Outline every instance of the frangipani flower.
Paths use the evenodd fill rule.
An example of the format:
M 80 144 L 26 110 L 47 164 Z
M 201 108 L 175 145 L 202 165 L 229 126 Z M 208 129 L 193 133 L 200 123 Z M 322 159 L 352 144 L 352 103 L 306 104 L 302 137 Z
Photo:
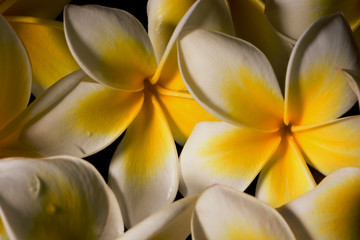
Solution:
M 227 6 L 223 0 L 202 0 L 196 2 L 186 14 L 175 30 L 171 38 L 167 41 L 170 29 L 156 27 L 150 38 L 141 24 L 131 15 L 121 10 L 91 5 L 82 7 L 70 5 L 65 10 L 64 16 L 66 37 L 72 53 L 82 69 L 60 80 L 40 96 L 17 120 L 12 127 L 0 132 L 0 136 L 19 141 L 26 148 L 43 155 L 66 154 L 81 157 L 90 155 L 107 146 L 127 129 L 126 133 L 113 158 L 110 168 L 110 184 L 118 198 L 122 209 L 125 225 L 129 227 L 163 206 L 173 201 L 177 192 L 179 178 L 178 159 L 174 139 L 183 144 L 197 121 L 216 119 L 200 107 L 186 90 L 178 71 L 175 41 L 183 26 L 202 26 L 233 33 L 232 23 Z M 148 7 L 150 17 L 157 12 L 178 11 L 182 5 L 183 1 L 150 1 Z M 180 14 L 160 15 L 158 19 L 150 18 L 149 29 L 154 29 L 151 25 L 172 23 L 174 15 L 180 20 Z M 156 40 L 152 38 L 165 38 L 168 43 L 161 56 L 162 41 Z M 151 42 L 156 42 L 155 54 Z
M 41 159 L 21 158 L 8 158 L 0 161 L 0 207 L 1 225 L 0 238 L 2 239 L 114 239 L 122 234 L 124 230 L 121 213 L 114 194 L 106 184 L 102 177 L 92 165 L 81 159 L 64 156 L 59 156 Z
M 202 29 L 190 31 L 178 41 L 180 69 L 189 90 L 197 101 L 208 110 L 226 122 L 205 122 L 197 124 L 185 145 L 180 157 L 182 176 L 180 191 L 186 195 L 198 193 L 208 186 L 217 183 L 229 185 L 239 190 L 245 190 L 260 172 L 256 190 L 257 197 L 275 207 L 280 206 L 312 189 L 315 183 L 306 163 L 326 175 L 339 168 L 350 166 L 360 166 L 360 116 L 355 116 L 337 119 L 351 108 L 357 99 L 350 88 L 341 69 L 360 70 L 360 57 L 349 28 L 342 15 L 337 14 L 323 18 L 312 25 L 297 42 L 290 58 L 286 77 L 285 100 L 282 95 L 272 68 L 263 54 L 249 43 L 217 32 Z
M 340 1 L 332 0 L 294 0 L 290 1 L 284 0 L 268 0 L 266 3 L 266 15 L 269 21 L 280 34 L 282 36 L 289 41 L 293 43 L 298 39 L 308 26 L 318 19 L 322 17 L 336 12 L 341 11 L 344 15 L 358 39 L 357 43 L 360 44 L 360 31 L 359 27 L 360 23 L 360 0 L 344 0 Z
M 55 0 L 50 1 L 38 0 L 5 0 L 0 2 L 0 11 L 6 18 L 22 41 L 28 53 L 32 65 L 33 75 L 32 93 L 37 96 L 56 81 L 79 68 L 71 54 L 66 43 L 63 27 L 63 23 L 58 21 L 53 20 L 63 9 L 65 5 L 71 1 L 67 0 Z
M 278 209 L 274 209 L 253 197 L 226 186 L 216 185 L 209 187 L 198 196 L 190 196 L 175 202 L 147 218 L 126 232 L 120 239 L 124 240 L 149 239 L 159 238 L 164 239 L 184 239 L 191 233 L 193 239 L 209 240 L 226 239 L 346 239 L 358 239 L 360 235 L 359 223 L 360 213 L 359 209 L 360 191 L 358 187 L 360 180 L 360 168 L 344 168 L 336 171 L 325 178 L 316 188 Z

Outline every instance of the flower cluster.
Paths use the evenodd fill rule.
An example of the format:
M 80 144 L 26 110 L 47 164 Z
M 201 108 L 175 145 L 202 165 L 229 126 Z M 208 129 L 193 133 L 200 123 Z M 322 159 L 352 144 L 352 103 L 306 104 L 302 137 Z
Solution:
M 355 102 L 360 102 L 360 1 L 298 0 L 147 0 L 147 29 L 136 17 L 122 9 L 97 5 L 76 5 L 77 1 L 5 0 L 0 2 L 0 150 L 0 239 L 7 239 L 252 239 L 360 239 L 360 233 L 360 115 Z M 98 153 L 106 168 L 105 174 L 87 161 Z M 112 144 L 116 149 L 110 157 L 100 152 Z

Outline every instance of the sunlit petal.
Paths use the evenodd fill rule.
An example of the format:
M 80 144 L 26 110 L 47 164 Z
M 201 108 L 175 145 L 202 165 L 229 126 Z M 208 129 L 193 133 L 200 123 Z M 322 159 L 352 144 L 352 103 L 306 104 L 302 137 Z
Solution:
M 196 203 L 192 221 L 192 237 L 195 239 L 209 240 L 228 239 L 275 239 L 295 239 L 289 227 L 280 214 L 270 207 L 253 197 L 225 186 L 216 185 L 209 188 L 202 193 Z
M 360 230 L 359 226 L 360 212 L 360 208 L 359 204 L 360 198 L 360 168 L 344 168 L 334 172 L 323 180 L 315 189 L 280 208 L 278 210 L 286 220 L 294 233 L 297 239 L 315 239 L 319 240 L 334 239 L 344 239 L 355 240 L 360 238 Z
M 104 181 L 102 177 L 93 166 L 81 159 L 63 156 L 44 159 L 16 158 L 5 159 L 0 162 L 0 188 L 4 190 L 0 192 L 1 217 L 9 236 L 15 239 L 106 239 L 101 237 L 105 229 L 110 232 L 106 233 L 113 238 L 120 236 L 123 232 L 123 223 L 119 207 L 113 199 L 113 194 Z
M 0 129 L 2 128 L 18 115 L 27 105 L 28 103 L 31 91 L 31 65 L 25 49 L 20 40 L 2 15 L 0 17 L 0 71 L 1 75 L 0 80 Z
M 170 1 L 162 0 L 149 0 L 147 5 L 148 23 L 148 33 L 154 48 L 155 54 L 158 62 L 160 62 L 162 56 L 170 39 L 172 34 L 180 20 L 196 0 L 174 0 Z
M 342 118 L 319 126 L 302 130 L 299 127 L 295 134 L 296 139 L 307 157 L 307 161 L 316 169 L 326 175 L 337 169 L 345 167 L 360 167 L 360 116 L 354 116 L 352 117 Z
M 177 92 L 161 89 L 158 96 L 159 102 L 166 116 L 171 130 L 175 140 L 179 144 L 184 145 L 187 138 L 188 138 L 196 123 L 202 121 L 213 121 L 217 119 L 201 107 L 191 96 L 188 92 Z
M 280 137 L 275 133 L 267 133 L 245 128 L 241 128 L 222 122 L 202 122 L 197 124 L 185 145 L 180 156 L 180 161 L 182 177 L 180 185 L 180 190 L 183 195 L 190 195 L 199 193 L 207 187 L 215 183 L 219 183 L 231 186 L 242 191 L 246 189 L 275 151 L 280 141 Z
M 11 4 L 3 14 L 5 15 L 18 16 L 29 16 L 45 18 L 51 18 L 55 19 L 62 11 L 65 5 L 71 1 L 69 0 L 54 0 L 50 1 L 46 0 L 30 0 L 32 1 L 26 0 L 4 0 L 6 1 L 1 1 L 0 5 L 0 9 L 2 8 L 1 4 L 11 2 Z
M 144 80 L 152 75 L 156 69 L 156 61 L 151 43 L 145 30 L 139 21 L 132 15 L 122 10 L 93 5 L 79 6 L 73 5 L 69 5 L 65 8 L 64 19 L 65 34 L 71 51 L 74 57 L 82 69 L 91 77 L 97 81 L 119 89 L 135 91 L 140 90 L 144 87 Z
M 346 77 L 346 79 L 351 88 L 357 96 L 358 100 L 359 108 L 360 106 L 360 71 L 356 71 L 348 70 L 344 69 L 343 71 Z
M 121 240 L 127 240 L 150 239 L 177 239 L 182 240 L 186 238 L 190 233 L 190 226 L 191 218 L 195 205 L 198 196 L 192 196 L 176 201 L 173 203 L 155 213 L 128 230 L 121 238 Z
M 256 189 L 256 197 L 274 207 L 278 207 L 311 190 L 316 184 L 303 158 L 292 137 L 288 137 L 283 139 L 278 149 L 271 159 L 261 172 L 258 181 Z
M 108 145 L 120 135 L 133 120 L 142 106 L 143 98 L 143 93 L 131 93 L 119 91 L 102 85 L 92 80 L 79 70 L 62 79 L 49 88 L 45 93 L 35 100 L 19 118 L 0 134 L 1 139 L 8 134 L 10 139 L 8 145 L 12 144 L 14 139 L 19 138 L 20 142 L 24 144 L 31 149 L 43 155 L 67 154 L 77 156 L 87 156 L 96 152 L 102 149 Z
M 264 13 L 265 4 L 259 0 L 229 0 L 232 16 L 236 31 L 236 36 L 253 44 L 263 52 L 269 60 L 277 76 L 281 89 L 284 90 L 286 69 L 292 46 L 279 37 L 267 20 Z
M 292 1 L 284 0 L 268 0 L 266 3 L 266 15 L 273 27 L 283 35 L 293 41 L 299 38 L 302 33 L 315 21 L 320 18 L 336 12 L 342 12 L 352 28 L 358 25 L 360 21 L 360 1 L 356 0 L 343 0 L 339 1 L 333 0 L 290 0 Z
M 72 72 L 80 68 L 79 67 L 73 58 L 66 43 L 64 34 L 63 25 L 61 22 L 30 17 L 7 17 L 6 19 L 8 20 L 13 28 L 24 44 L 29 55 L 33 72 L 33 78 L 32 93 L 37 96 L 59 79 Z
M 322 18 L 312 25 L 302 36 L 298 41 L 292 53 L 288 68 L 286 83 L 285 100 L 285 123 L 290 123 L 294 125 L 306 125 L 319 123 L 337 118 L 350 109 L 356 101 L 356 97 L 347 82 L 345 76 L 340 69 L 346 69 L 360 71 L 360 58 L 357 47 L 351 35 L 351 31 L 341 14 L 336 14 Z
M 173 201 L 177 192 L 179 178 L 178 175 L 178 158 L 174 141 L 164 115 L 159 104 L 154 96 L 150 92 L 146 92 L 143 107 L 137 116 L 127 130 L 125 135 L 113 157 L 110 167 L 109 185 L 114 191 L 117 197 L 123 213 L 125 226 L 129 227 L 134 225 L 161 208 Z
M 175 43 L 179 36 L 183 28 L 188 27 L 205 28 L 215 30 L 229 34 L 234 36 L 235 32 L 231 18 L 230 12 L 225 0 L 199 0 L 191 7 L 181 20 L 174 31 L 163 55 L 163 56 L 155 73 L 151 80 L 152 84 L 158 81 L 160 85 L 165 88 L 175 90 L 184 90 L 186 89 L 182 80 L 178 69 L 177 54 L 177 47 Z
M 258 50 L 250 44 L 241 40 L 218 32 L 201 29 L 189 31 L 179 41 L 179 57 L 181 73 L 190 92 L 194 97 L 203 107 L 216 116 L 226 121 L 263 130 L 276 130 L 281 126 L 283 113 L 283 100 L 279 86 L 271 66 L 265 56 Z

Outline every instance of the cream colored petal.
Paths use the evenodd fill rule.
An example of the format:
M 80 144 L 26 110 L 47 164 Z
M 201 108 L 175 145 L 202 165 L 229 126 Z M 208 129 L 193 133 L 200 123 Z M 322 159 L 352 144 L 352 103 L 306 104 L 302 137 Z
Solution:
M 70 49 L 75 59 L 83 70 L 91 77 L 97 81 L 118 89 L 133 91 L 137 91 L 143 89 L 145 79 L 152 76 L 156 69 L 156 62 L 152 46 L 147 34 L 144 28 L 136 18 L 123 10 L 93 5 L 79 6 L 73 5 L 69 5 L 65 8 L 64 17 L 64 25 L 66 38 Z
M 158 100 L 167 118 L 170 128 L 175 139 L 178 144 L 183 145 L 189 136 L 194 127 L 197 122 L 204 121 L 214 121 L 219 119 L 216 118 L 201 107 L 192 97 L 188 92 L 178 92 L 166 90 L 167 89 L 157 88 L 161 90 L 159 90 Z
M 175 43 L 179 36 L 183 28 L 187 27 L 204 28 L 220 31 L 232 35 L 236 34 L 235 33 L 231 18 L 230 12 L 225 0 L 199 0 L 191 7 L 181 20 L 174 31 L 167 45 L 164 53 L 159 63 L 159 66 L 151 80 L 152 84 L 158 81 L 162 87 L 173 90 L 184 90 L 186 89 L 182 80 L 178 69 L 177 54 L 177 47 Z
M 283 98 L 277 81 L 274 73 L 267 59 L 260 51 L 250 44 L 241 40 L 218 32 L 201 29 L 195 29 L 182 36 L 178 43 L 179 51 L 179 62 L 182 75 L 189 91 L 198 102 L 207 110 L 215 116 L 226 121 L 262 130 L 273 131 L 281 127 L 283 114 Z
M 66 43 L 62 22 L 30 17 L 7 17 L 7 19 L 24 44 L 29 55 L 33 71 L 33 79 L 32 92 L 35 96 L 39 96 L 43 91 L 58 80 L 74 71 L 79 69 L 79 67 L 73 58 Z
M 182 240 L 186 238 L 190 233 L 190 224 L 191 218 L 195 205 L 198 196 L 192 196 L 173 202 L 175 203 L 170 204 L 152 215 L 145 219 L 135 226 L 129 229 L 121 238 L 121 240 L 127 240 L 150 239 L 161 239 Z
M 2 128 L 18 115 L 27 106 L 31 92 L 31 67 L 29 59 L 25 49 L 20 40 L 9 24 L 7 22 L 3 16 L 0 16 L 0 71 L 1 75 L 0 80 L 0 129 Z
M 125 135 L 113 157 L 110 165 L 109 178 L 109 184 L 115 193 L 122 209 L 125 225 L 127 228 L 131 227 L 156 211 L 165 206 L 173 201 L 177 193 L 179 177 L 178 174 L 178 159 L 174 140 L 172 136 L 165 117 L 158 102 L 153 94 L 147 91 L 145 98 L 143 107 L 133 122 L 128 128 Z
M 283 239 L 289 240 L 295 238 L 287 224 L 280 214 L 270 207 L 262 202 L 251 196 L 226 186 L 216 185 L 204 191 L 200 196 L 196 204 L 192 220 L 192 235 L 193 239 L 203 240 L 234 239 Z
M 19 158 L 4 159 L 0 163 L 0 188 L 4 190 L 0 194 L 1 217 L 11 239 L 109 239 L 100 237 L 106 228 L 108 236 L 119 237 L 124 231 L 121 213 L 116 201 L 112 201 L 113 194 L 109 189 L 101 176 L 92 165 L 81 159 L 63 156 L 41 159 Z M 111 214 L 112 220 L 108 221 Z
M 356 71 L 348 70 L 344 69 L 343 71 L 346 77 L 346 79 L 351 88 L 357 96 L 358 100 L 359 108 L 360 106 L 360 71 Z
M 16 144 L 16 140 L 27 146 L 31 150 L 43 155 L 48 155 L 66 154 L 84 157 L 92 154 L 102 149 L 107 146 L 119 136 L 133 120 L 141 108 L 143 100 L 143 93 L 133 93 L 125 92 L 106 87 L 92 80 L 79 70 L 59 81 L 51 87 L 42 95 L 34 101 L 26 111 L 6 131 L 15 133 L 10 134 L 7 145 Z M 2 135 L 0 131 L 0 140 Z
M 159 62 L 174 31 L 177 25 L 181 19 L 187 11 L 196 1 L 194 0 L 175 0 L 171 1 L 159 0 L 149 0 L 147 5 L 148 25 L 148 34 L 154 48 L 155 54 L 158 62 Z
M 335 239 L 344 239 L 355 240 L 360 238 L 360 230 L 359 226 L 360 212 L 359 206 L 360 196 L 360 191 L 359 187 L 360 181 L 360 168 L 344 168 L 334 172 L 324 179 L 315 189 L 280 208 L 278 210 L 288 223 L 295 235 L 297 239 L 314 239 L 318 240 Z
M 292 137 L 284 138 L 283 139 L 279 147 L 271 159 L 261 172 L 257 183 L 255 196 L 273 207 L 278 207 L 286 203 L 307 192 L 316 186 L 315 182 L 303 158 Z
M 302 130 L 299 128 L 295 129 L 295 137 L 300 146 L 307 157 L 307 161 L 316 169 L 325 175 L 326 175 L 340 168 L 347 167 L 360 167 L 360 116 L 355 116 L 343 118 L 325 124 Z
M 266 18 L 264 12 L 265 4 L 259 0 L 229 0 L 232 17 L 236 31 L 236 35 L 240 38 L 253 44 L 262 51 L 269 60 L 277 76 L 281 89 L 284 90 L 285 82 L 285 75 L 289 57 L 292 49 L 291 45 L 278 36 Z
M 326 16 L 336 12 L 342 12 L 352 28 L 360 24 L 360 1 L 356 0 L 344 0 L 340 1 L 334 0 L 294 0 L 290 1 L 286 0 L 268 0 L 266 3 L 266 15 L 269 21 L 279 33 L 294 41 L 299 38 L 304 31 L 315 21 L 324 16 Z
M 302 36 L 298 41 L 292 53 L 289 63 L 286 82 L 285 101 L 285 123 L 290 123 L 293 125 L 307 125 L 320 123 L 335 119 L 350 109 L 356 101 L 356 97 L 347 82 L 345 76 L 339 69 L 347 69 L 356 71 L 360 71 L 360 56 L 356 45 L 351 35 L 351 31 L 341 14 L 335 14 L 323 18 L 314 23 Z
M 246 128 L 241 128 L 222 122 L 202 122 L 197 124 L 181 152 L 180 159 L 181 172 L 182 176 L 180 183 L 180 190 L 183 195 L 187 195 L 198 194 L 210 185 L 218 183 L 228 185 L 241 191 L 245 190 L 257 175 L 275 151 L 280 141 L 280 137 L 275 133 L 266 133 Z
M 11 4 L 3 14 L 7 16 L 30 16 L 44 18 L 50 18 L 55 19 L 63 10 L 64 6 L 70 2 L 70 0 L 54 0 L 50 1 L 46 0 L 14 0 L 6 1 L 2 0 L 0 4 L 0 9 L 2 8 L 1 4 L 11 2 Z

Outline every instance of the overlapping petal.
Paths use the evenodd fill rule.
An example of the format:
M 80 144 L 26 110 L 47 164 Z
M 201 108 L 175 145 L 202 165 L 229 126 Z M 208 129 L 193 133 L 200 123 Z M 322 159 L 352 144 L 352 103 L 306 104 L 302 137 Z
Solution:
M 166 116 L 172 133 L 175 140 L 178 144 L 184 145 L 191 132 L 195 126 L 196 122 L 205 121 L 217 120 L 217 119 L 201 107 L 191 96 L 188 92 L 178 92 L 166 90 L 167 89 L 158 88 L 158 99 L 161 106 Z
M 360 106 L 360 71 L 346 70 L 345 68 L 343 71 L 346 77 L 346 79 L 351 88 L 357 96 L 358 100 L 359 108 Z
M 256 188 L 256 197 L 274 207 L 278 207 L 286 203 L 307 192 L 316 186 L 316 184 L 303 158 L 292 137 L 284 137 L 279 147 L 266 166 L 261 171 Z
M 278 209 L 281 214 L 289 224 L 297 239 L 359 239 L 360 235 L 359 223 L 360 215 L 359 205 L 360 197 L 360 191 L 359 187 L 360 181 L 360 168 L 344 168 L 334 172 L 328 176 L 313 190 Z
M 83 160 L 64 156 L 43 159 L 13 158 L 2 160 L 0 164 L 2 170 L 0 180 L 1 196 L 0 200 L 1 210 L 1 218 L 9 238 L 20 239 L 113 239 L 121 235 L 124 231 L 121 213 L 113 194 L 100 175 L 93 166 Z M 103 230 L 108 230 L 105 238 Z
M 183 149 L 180 158 L 182 177 L 180 185 L 180 190 L 183 195 L 190 195 L 199 193 L 209 186 L 216 183 L 226 184 L 242 191 L 246 189 L 275 151 L 280 141 L 280 137 L 274 133 L 266 133 L 246 128 L 241 128 L 222 122 L 200 122 L 194 129 Z
M 7 19 L 24 44 L 28 54 L 29 54 L 33 72 L 33 78 L 32 93 L 37 96 L 58 80 L 74 71 L 79 69 L 79 67 L 73 58 L 66 43 L 63 27 L 63 24 L 60 22 L 31 17 L 7 17 Z
M 0 81 L 0 129 L 2 128 L 18 115 L 27 105 L 30 97 L 31 89 L 31 67 L 28 56 L 25 49 L 20 40 L 2 15 L 0 17 L 0 63 L 0 70 L 1 74 Z
M 178 91 L 186 90 L 178 69 L 177 52 L 177 47 L 175 44 L 183 28 L 198 27 L 215 30 L 229 34 L 234 35 L 235 33 L 229 9 L 225 0 L 200 0 L 195 2 L 180 21 L 173 33 L 168 43 L 158 67 L 154 75 L 151 80 L 152 84 L 158 81 L 160 85 L 165 88 Z
M 0 4 L 0 13 L 11 16 L 29 16 L 45 18 L 54 18 L 58 16 L 61 12 L 66 4 L 70 3 L 70 0 L 51 0 L 53 1 L 43 0 L 3 0 Z
M 135 226 L 129 229 L 121 238 L 121 240 L 127 240 L 150 239 L 185 239 L 190 233 L 190 224 L 191 218 L 195 205 L 198 196 L 191 196 L 186 198 L 176 201 L 162 209 L 145 219 L 141 222 Z
M 340 168 L 347 167 L 360 167 L 360 116 L 353 116 L 351 117 L 343 118 L 324 124 L 303 130 L 299 127 L 295 134 L 296 139 L 306 156 L 309 163 L 315 168 L 326 175 Z
M 268 21 L 264 13 L 265 5 L 261 0 L 229 0 L 232 17 L 236 31 L 236 35 L 240 38 L 253 44 L 262 51 L 269 60 L 275 72 L 281 88 L 283 91 L 285 84 L 285 73 L 292 47 L 280 37 L 278 35 Z
M 254 47 L 246 42 L 218 32 L 201 29 L 198 29 L 189 31 L 181 37 L 178 43 L 180 69 L 185 82 L 190 92 L 194 97 L 203 107 L 216 116 L 226 121 L 262 130 L 273 131 L 281 127 L 283 112 L 283 100 L 279 86 L 271 66 L 264 55 Z
M 322 17 L 337 12 L 342 12 L 353 29 L 360 24 L 360 2 L 357 0 L 344 0 L 340 1 L 332 0 L 294 0 L 290 1 L 286 0 L 270 0 L 266 2 L 266 15 L 270 22 L 279 33 L 283 35 L 292 42 L 295 42 L 300 36 L 313 22 Z
M 80 66 L 90 77 L 99 82 L 122 90 L 137 91 L 143 89 L 145 79 L 152 76 L 156 69 L 156 62 L 152 46 L 149 38 L 145 30 L 139 21 L 132 15 L 122 10 L 93 5 L 80 6 L 70 5 L 65 8 L 64 17 L 64 25 L 66 38 L 71 52 Z
M 292 53 L 288 68 L 286 83 L 285 100 L 285 123 L 290 123 L 294 125 L 305 125 L 321 123 L 327 121 L 332 120 L 340 116 L 352 107 L 356 100 L 356 97 L 346 81 L 344 74 L 339 69 L 360 70 L 360 60 L 358 57 L 358 49 L 351 35 L 351 31 L 342 15 L 336 14 L 322 18 L 311 26 L 298 41 Z
M 178 185 L 178 159 L 175 144 L 165 117 L 158 102 L 152 93 L 146 92 L 143 107 L 137 116 L 127 130 L 125 135 L 113 157 L 110 167 L 110 177 L 109 185 L 114 191 L 117 197 L 123 213 L 125 226 L 129 227 L 134 225 L 159 209 L 172 202 L 176 196 Z
M 102 149 L 108 145 L 122 133 L 133 120 L 141 108 L 143 100 L 143 93 L 132 93 L 124 92 L 104 86 L 92 80 L 80 70 L 60 80 L 48 89 L 45 93 L 35 100 L 20 117 L 0 133 L 0 140 L 8 134 L 10 149 L 18 137 L 20 142 L 40 154 L 45 155 L 67 154 L 77 156 L 87 156 L 96 152 Z
M 196 203 L 192 221 L 192 235 L 194 239 L 245 239 L 295 239 L 295 238 L 285 220 L 272 208 L 253 197 L 225 186 L 218 185 L 209 188 L 202 193 Z

